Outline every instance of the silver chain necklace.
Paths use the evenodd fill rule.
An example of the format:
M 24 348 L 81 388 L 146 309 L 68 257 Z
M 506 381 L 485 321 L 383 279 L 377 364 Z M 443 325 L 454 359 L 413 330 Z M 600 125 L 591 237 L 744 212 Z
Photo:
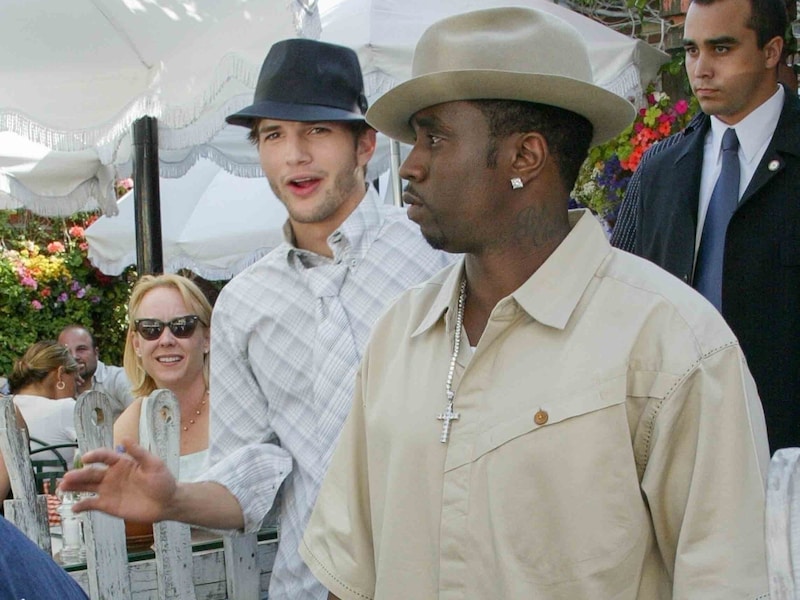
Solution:
M 461 282 L 456 318 L 453 351 L 451 358 L 446 385 L 447 406 L 445 411 L 437 416 L 437 419 L 442 421 L 442 430 L 440 438 L 440 443 L 447 443 L 449 438 L 451 422 L 460 418 L 460 414 L 453 411 L 455 395 L 452 385 L 457 357 L 459 353 L 461 341 L 465 302 L 466 298 L 466 277 Z

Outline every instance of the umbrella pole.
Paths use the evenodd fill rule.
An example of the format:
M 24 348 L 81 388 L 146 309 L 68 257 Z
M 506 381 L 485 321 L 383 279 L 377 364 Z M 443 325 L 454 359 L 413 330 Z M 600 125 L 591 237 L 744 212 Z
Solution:
M 401 207 L 403 206 L 402 197 L 402 186 L 401 179 L 399 175 L 400 159 L 400 145 L 398 141 L 394 140 L 390 140 L 390 184 L 393 194 L 393 202 L 395 206 Z
M 163 254 L 160 207 L 157 119 L 153 117 L 143 117 L 133 122 L 133 185 L 135 216 L 137 259 L 137 269 L 139 275 L 163 273 Z

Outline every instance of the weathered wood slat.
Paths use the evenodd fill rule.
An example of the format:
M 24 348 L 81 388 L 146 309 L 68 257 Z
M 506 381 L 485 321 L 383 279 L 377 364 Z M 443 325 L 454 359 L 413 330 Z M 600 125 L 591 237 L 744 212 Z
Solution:
M 4 502 L 5 517 L 46 552 L 51 553 L 51 544 L 47 514 L 46 496 L 37 497 L 37 495 L 30 456 L 28 435 L 26 430 L 17 426 L 16 415 L 12 396 L 0 396 L 0 446 L 8 472 L 11 485 L 15 498 Z
M 154 525 L 154 533 L 160 598 L 167 600 L 196 600 L 195 591 L 192 579 L 192 555 L 190 533 L 190 527 L 185 524 L 172 521 L 162 521 Z M 180 409 L 178 401 L 170 390 L 160 389 L 153 392 L 145 404 L 146 418 L 150 428 L 150 451 L 160 456 L 177 480 L 179 475 L 180 443 Z
M 776 451 L 771 460 L 768 473 L 766 500 L 766 550 L 770 591 L 770 597 L 774 600 L 795 600 L 800 594 L 800 448 L 785 448 Z
M 125 540 L 125 529 L 123 520 L 97 511 L 91 511 L 83 514 L 84 535 L 86 550 L 88 593 L 93 600 L 123 600 L 131 598 L 131 585 L 127 565 L 127 552 Z M 113 443 L 112 407 L 109 399 L 103 392 L 87 391 L 78 398 L 75 417 L 79 448 L 82 454 L 100 447 L 111 447 Z
M 225 553 L 225 563 L 227 578 L 227 593 L 229 597 L 244 600 L 260 600 L 260 571 L 257 564 L 258 543 L 256 534 L 246 535 L 224 536 L 223 541 Z
M 240 600 L 226 591 L 224 550 L 219 548 L 195 552 L 193 559 L 193 583 L 197 600 Z M 132 589 L 131 600 L 160 600 L 155 559 L 150 559 L 130 563 L 128 567 Z M 260 589 L 262 594 L 267 591 L 273 563 L 278 548 L 275 540 L 258 542 L 257 562 L 259 566 Z M 88 578 L 86 570 L 73 570 L 69 574 L 88 592 Z

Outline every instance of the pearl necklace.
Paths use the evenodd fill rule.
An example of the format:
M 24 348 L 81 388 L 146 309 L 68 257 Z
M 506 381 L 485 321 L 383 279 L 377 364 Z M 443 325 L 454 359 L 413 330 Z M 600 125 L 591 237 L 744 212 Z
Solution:
M 461 283 L 456 317 L 453 349 L 446 384 L 446 390 L 447 406 L 445 411 L 437 416 L 437 419 L 442 421 L 442 430 L 440 438 L 440 443 L 447 443 L 449 438 L 451 422 L 460 418 L 460 413 L 453 412 L 455 394 L 452 388 L 454 374 L 457 357 L 459 353 L 461 341 L 464 312 L 464 308 L 466 299 L 466 279 L 464 278 Z
M 194 425 L 198 416 L 201 415 L 202 408 L 206 403 L 206 397 L 208 393 L 207 389 L 204 393 L 203 398 L 200 403 L 199 407 L 195 411 L 195 417 L 190 419 L 188 425 L 182 427 L 184 432 L 188 431 L 191 426 Z

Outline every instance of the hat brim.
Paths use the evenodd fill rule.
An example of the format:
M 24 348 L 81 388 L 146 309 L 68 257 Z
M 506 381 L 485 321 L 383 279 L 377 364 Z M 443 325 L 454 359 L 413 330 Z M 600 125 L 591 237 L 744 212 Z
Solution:
M 263 101 L 251 105 L 225 118 L 228 124 L 251 127 L 254 121 L 265 118 L 281 120 L 306 122 L 325 121 L 364 121 L 366 117 L 362 114 L 328 106 L 308 104 L 285 103 L 270 101 Z
M 415 136 L 409 120 L 416 112 L 435 105 L 455 101 L 489 99 L 515 100 L 545 104 L 562 108 L 584 116 L 593 126 L 592 147 L 614 138 L 631 124 L 635 116 L 635 108 L 625 99 L 596 85 L 563 76 L 490 70 L 460 70 L 432 73 L 417 77 L 396 86 L 375 101 L 366 114 L 367 122 L 379 131 L 401 142 L 413 144 Z

